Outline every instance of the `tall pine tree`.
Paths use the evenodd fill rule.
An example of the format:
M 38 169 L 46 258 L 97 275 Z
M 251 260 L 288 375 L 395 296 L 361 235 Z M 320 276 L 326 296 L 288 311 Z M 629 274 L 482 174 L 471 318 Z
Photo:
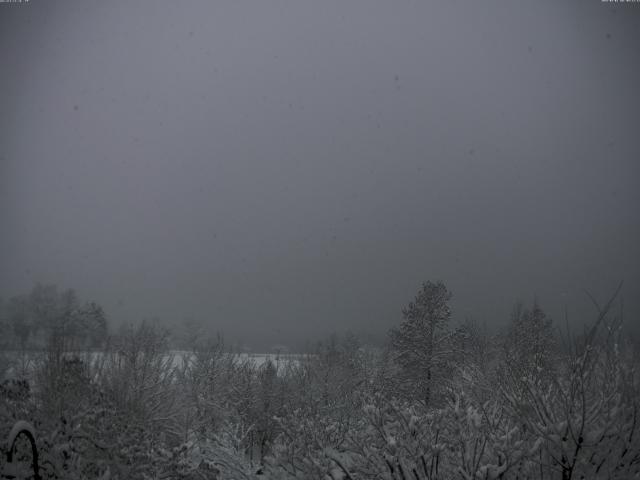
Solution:
M 400 326 L 391 330 L 390 334 L 393 356 L 399 367 L 397 385 L 404 394 L 428 404 L 432 403 L 435 386 L 444 386 L 447 374 L 445 369 L 450 353 L 450 337 L 448 328 L 451 312 L 449 304 L 452 294 L 442 282 L 429 282 L 423 284 L 414 301 L 402 310 L 403 320 Z

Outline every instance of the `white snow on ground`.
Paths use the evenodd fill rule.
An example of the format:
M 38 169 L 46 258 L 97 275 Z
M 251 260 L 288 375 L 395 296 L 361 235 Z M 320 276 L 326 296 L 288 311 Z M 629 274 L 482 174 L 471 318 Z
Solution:
M 2 364 L 5 368 L 0 369 L 0 380 L 7 379 L 28 378 L 37 362 L 44 358 L 45 352 L 33 351 L 25 353 L 17 351 L 5 351 Z M 249 360 L 257 369 L 269 361 L 270 361 L 279 369 L 288 364 L 292 363 L 297 364 L 304 358 L 309 358 L 310 354 L 286 354 L 264 353 L 239 353 L 234 354 L 239 362 Z M 90 351 L 82 351 L 80 352 L 69 352 L 65 354 L 68 358 L 77 357 L 84 362 L 89 362 L 94 365 L 105 355 L 105 352 Z M 167 353 L 167 357 L 171 358 L 174 367 L 181 368 L 184 364 L 184 360 L 194 354 L 188 351 L 173 350 Z

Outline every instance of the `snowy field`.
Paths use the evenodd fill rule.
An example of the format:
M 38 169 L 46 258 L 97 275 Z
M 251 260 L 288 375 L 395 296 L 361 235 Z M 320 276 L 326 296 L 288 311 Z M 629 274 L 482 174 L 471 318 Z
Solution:
M 17 351 L 1 351 L 0 356 L 0 378 L 7 379 L 30 378 L 34 367 L 45 358 L 46 352 L 36 351 L 21 352 Z M 279 372 L 286 366 L 297 365 L 305 358 L 309 358 L 310 354 L 284 354 L 262 353 L 228 353 L 227 355 L 232 355 L 238 363 L 248 362 L 257 369 L 271 361 Z M 65 353 L 66 358 L 77 358 L 98 368 L 100 362 L 110 355 L 104 352 L 90 351 Z M 193 358 L 193 352 L 181 350 L 171 350 L 166 355 L 166 359 L 172 362 L 173 367 L 180 369 L 184 367 L 186 361 Z

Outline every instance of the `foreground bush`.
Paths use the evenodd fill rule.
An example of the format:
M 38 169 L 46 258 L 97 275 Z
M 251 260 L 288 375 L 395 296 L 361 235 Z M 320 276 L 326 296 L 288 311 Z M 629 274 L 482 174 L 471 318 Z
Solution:
M 610 303 L 600 310 L 594 326 L 564 349 L 548 350 L 543 341 L 517 357 L 497 341 L 494 354 L 488 353 L 487 342 L 460 334 L 451 345 L 463 352 L 476 345 L 473 355 L 464 355 L 450 365 L 453 381 L 439 391 L 437 406 L 395 390 L 388 373 L 397 371 L 390 356 L 365 351 L 353 337 L 331 339 L 319 345 L 314 354 L 290 363 L 268 362 L 261 366 L 226 350 L 221 339 L 202 343 L 178 359 L 168 352 L 167 333 L 150 323 L 120 331 L 104 354 L 81 358 L 66 352 L 43 355 L 35 364 L 32 381 L 10 381 L 0 386 L 0 426 L 4 435 L 18 419 L 27 419 L 34 424 L 40 457 L 41 478 L 149 479 L 153 478 L 198 479 L 212 478 L 445 480 L 516 479 L 640 479 L 639 397 L 637 359 L 623 336 L 619 319 L 609 319 Z M 549 327 L 547 322 L 531 322 L 533 335 Z M 28 465 L 29 450 L 21 443 L 17 455 Z M 554 361 L 552 370 L 539 366 Z M 522 318 L 544 318 L 538 314 Z

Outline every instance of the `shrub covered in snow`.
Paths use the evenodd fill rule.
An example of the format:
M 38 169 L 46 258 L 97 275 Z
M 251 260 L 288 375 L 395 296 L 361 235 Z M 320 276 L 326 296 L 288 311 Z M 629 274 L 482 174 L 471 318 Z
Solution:
M 429 381 L 429 401 L 406 386 L 407 376 L 402 376 L 402 389 L 393 380 L 393 374 L 407 366 L 397 363 L 397 352 L 365 350 L 353 336 L 333 337 L 319 344 L 314 353 L 294 363 L 267 362 L 259 366 L 250 359 L 229 352 L 220 338 L 198 343 L 177 362 L 168 350 L 167 333 L 152 323 L 125 329 L 111 339 L 105 352 L 93 359 L 58 351 L 40 357 L 29 380 L 11 380 L 0 385 L 0 434 L 4 440 L 18 420 L 28 420 L 35 430 L 42 478 L 87 479 L 223 479 L 304 479 L 475 480 L 531 478 L 548 479 L 640 479 L 638 360 L 623 337 L 619 320 L 609 316 L 610 304 L 602 308 L 593 327 L 563 350 L 555 343 L 551 349 L 542 339 L 549 337 L 550 325 L 541 311 L 513 317 L 526 326 L 492 341 L 470 323 L 451 331 L 443 326 L 435 338 L 446 339 L 448 355 L 432 374 L 445 366 L 451 374 L 443 385 L 435 385 L 438 376 L 414 377 L 415 382 Z M 513 347 L 526 342 L 528 334 L 535 337 L 528 350 L 519 352 Z M 20 455 L 29 458 L 23 444 Z M 553 368 L 543 367 L 553 360 Z

